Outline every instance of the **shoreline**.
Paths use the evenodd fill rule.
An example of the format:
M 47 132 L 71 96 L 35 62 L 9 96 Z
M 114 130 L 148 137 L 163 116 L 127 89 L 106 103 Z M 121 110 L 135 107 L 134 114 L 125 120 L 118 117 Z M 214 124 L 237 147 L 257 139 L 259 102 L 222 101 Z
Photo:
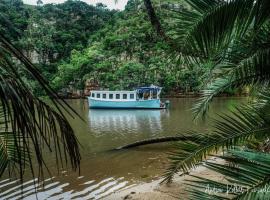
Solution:
M 191 181 L 196 179 L 188 175 L 180 176 L 176 174 L 171 184 L 159 184 L 164 179 L 160 178 L 157 180 L 152 180 L 152 182 L 145 183 L 141 183 L 136 185 L 131 185 L 130 187 L 122 189 L 111 194 L 102 199 L 106 200 L 154 200 L 152 199 L 159 200 L 166 200 L 187 199 L 189 194 L 185 191 L 187 188 L 186 181 Z M 224 181 L 224 176 L 213 171 L 209 169 L 202 165 L 200 165 L 195 169 L 190 172 L 190 175 L 198 176 L 211 179 L 217 181 Z M 224 160 L 214 157 L 207 160 L 210 162 L 224 163 Z

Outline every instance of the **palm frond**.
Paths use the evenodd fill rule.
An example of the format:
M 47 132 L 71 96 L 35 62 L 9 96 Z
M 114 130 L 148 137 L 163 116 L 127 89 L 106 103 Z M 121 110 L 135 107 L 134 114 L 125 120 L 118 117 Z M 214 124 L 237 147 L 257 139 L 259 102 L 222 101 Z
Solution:
M 48 150 L 55 153 L 57 166 L 70 163 L 74 170 L 78 169 L 81 157 L 80 156 L 78 142 L 72 128 L 63 113 L 63 109 L 70 114 L 76 112 L 69 107 L 64 101 L 58 100 L 58 96 L 52 89 L 37 69 L 22 53 L 3 36 L 0 33 L 0 111 L 1 115 L 0 118 L 1 124 L 0 131 L 6 134 L 1 144 L 8 144 L 8 146 L 2 145 L 2 152 L 9 152 L 12 154 L 1 154 L 0 167 L 0 177 L 6 168 L 9 168 L 11 172 L 16 167 L 22 181 L 25 168 L 29 167 L 34 177 L 37 171 L 39 177 L 43 178 L 43 172 L 46 167 L 46 163 L 43 158 L 43 151 Z M 50 98 L 50 104 L 54 105 L 54 109 L 39 98 L 35 97 L 20 76 L 18 72 L 18 68 L 30 74 L 41 86 Z M 37 161 L 38 169 L 33 169 L 33 154 Z
M 259 84 L 261 85 L 269 81 L 270 77 L 270 63 L 269 59 L 270 53 L 270 49 L 266 49 L 255 53 L 255 54 L 250 57 L 241 61 L 238 66 L 231 66 L 231 69 L 226 66 L 225 72 L 220 74 L 224 77 L 217 78 L 209 85 L 207 89 L 203 90 L 202 96 L 194 106 L 193 111 L 196 119 L 200 114 L 204 115 L 208 109 L 209 105 L 214 96 L 223 92 L 230 88 L 240 88 L 248 85 L 249 86 Z
M 259 135 L 264 136 L 270 131 L 270 126 L 267 119 L 257 110 L 249 105 L 244 107 L 236 108 L 228 114 L 219 115 L 219 119 L 214 120 L 215 125 L 210 133 L 193 133 L 194 137 L 191 141 L 181 141 L 177 143 L 174 151 L 170 153 L 170 157 L 171 162 L 169 167 L 164 175 L 164 181 L 168 182 L 172 181 L 174 175 L 180 171 L 184 173 L 188 173 L 190 169 L 194 168 L 204 160 L 209 154 L 216 153 L 221 150 L 230 149 L 237 145 L 243 144 L 247 140 Z
M 183 48 L 187 48 L 192 52 L 197 52 L 198 60 L 201 64 L 207 62 L 213 63 L 213 67 L 211 67 L 212 77 L 209 84 L 203 92 L 203 96 L 193 108 L 196 118 L 200 113 L 205 114 L 209 107 L 209 103 L 214 96 L 231 88 L 240 88 L 247 85 L 260 88 L 264 87 L 267 89 L 257 94 L 258 99 L 250 105 L 239 107 L 227 114 L 219 115 L 218 120 L 214 120 L 215 124 L 209 133 L 202 133 L 192 132 L 192 138 L 188 141 L 179 141 L 176 145 L 175 151 L 170 153 L 171 164 L 164 175 L 164 181 L 170 182 L 175 174 L 181 171 L 183 174 L 187 174 L 190 169 L 194 168 L 205 160 L 207 156 L 213 153 L 215 154 L 222 150 L 230 151 L 239 145 L 245 145 L 248 141 L 258 137 L 264 139 L 268 137 L 270 129 L 269 116 L 270 104 L 269 99 L 270 93 L 266 90 L 269 90 L 270 69 L 269 54 L 270 43 L 268 36 L 270 32 L 269 20 L 270 16 L 269 10 L 270 6 L 270 2 L 266 0 L 232 0 L 228 1 L 188 0 L 191 6 L 190 10 L 186 9 L 181 12 L 179 18 L 178 39 Z M 213 163 L 207 163 L 208 167 L 223 174 L 227 178 L 229 183 L 236 183 L 246 188 L 246 192 L 230 192 L 230 196 L 216 194 L 212 195 L 204 193 L 203 190 L 208 183 L 225 190 L 229 185 L 226 183 L 220 183 L 216 181 L 200 178 L 193 182 L 194 186 L 189 192 L 191 193 L 191 199 L 229 199 L 232 197 L 239 199 L 264 199 L 268 193 L 250 192 L 254 189 L 257 190 L 269 185 L 269 156 L 263 160 L 257 160 L 261 155 L 257 157 L 248 157 L 247 154 L 237 155 L 236 154 L 223 158 L 238 165 L 232 165 L 226 166 Z M 191 54 L 188 56 L 195 56 Z
M 15 163 L 18 164 L 22 161 L 19 160 L 25 160 L 25 156 L 21 157 L 19 157 L 19 154 L 18 149 L 21 153 L 22 152 L 24 151 L 22 147 L 20 146 L 17 148 L 15 144 L 15 141 L 19 139 L 18 138 L 14 139 L 14 135 L 13 132 L 0 132 L 0 177 L 5 171 L 7 167 L 10 171 L 9 172 L 10 175 L 14 169 L 15 165 Z M 26 153 L 22 154 L 25 155 L 26 155 Z
M 249 34 L 255 37 L 254 35 L 259 35 L 259 31 L 267 22 L 268 12 L 262 8 L 261 3 L 266 4 L 268 3 L 264 1 L 244 0 L 233 0 L 227 1 L 217 0 L 213 1 L 205 0 L 188 0 L 187 2 L 190 6 L 190 8 L 184 8 L 175 15 L 176 26 L 174 31 L 174 35 L 170 36 L 173 40 L 174 46 L 171 50 L 170 54 L 172 59 L 178 60 L 179 63 L 183 63 L 185 67 L 211 61 L 217 64 L 221 63 L 225 59 L 229 58 L 228 54 L 231 54 L 235 46 L 240 51 L 239 40 L 243 40 Z M 248 58 L 245 54 L 241 59 Z M 263 12 L 263 14 L 258 14 L 259 10 Z M 234 51 L 232 55 L 237 55 Z M 244 47 L 244 51 L 248 50 Z M 249 38 L 251 42 L 253 40 Z
M 225 160 L 227 164 L 222 164 L 210 162 L 205 162 L 204 166 L 208 168 L 213 171 L 217 172 L 225 177 L 225 181 L 222 183 L 211 179 L 194 176 L 195 180 L 188 181 L 189 186 L 188 191 L 190 195 L 190 199 L 199 199 L 200 194 L 206 196 L 210 199 L 228 199 L 229 196 L 231 200 L 232 199 L 267 199 L 268 195 L 268 189 L 270 185 L 270 156 L 269 154 L 252 151 L 242 150 L 233 150 L 228 152 L 227 156 L 218 156 Z M 211 193 L 211 189 L 213 190 L 214 187 L 219 192 L 215 192 Z M 233 165 L 229 163 L 237 163 Z
M 230 43 L 234 42 L 238 38 L 242 38 L 248 31 L 252 30 L 256 32 L 260 27 L 268 21 L 269 17 L 269 13 L 266 8 L 269 8 L 269 1 L 261 0 L 262 1 L 246 0 L 242 0 L 220 1 L 213 7 L 211 3 L 207 6 L 208 0 L 197 1 L 189 1 L 191 6 L 197 11 L 199 6 L 202 4 L 204 9 L 199 9 L 199 12 L 203 12 L 202 16 L 198 22 L 193 25 L 193 29 L 189 33 L 184 41 L 188 44 L 191 44 L 191 47 L 202 52 L 206 57 L 212 56 L 221 49 L 228 46 Z
M 252 18 L 251 14 L 253 10 L 254 1 L 252 0 L 213 1 L 203 0 L 197 1 L 193 0 L 189 0 L 188 2 L 192 8 L 189 10 L 185 10 L 180 14 L 181 18 L 181 21 L 177 30 L 179 37 L 178 43 L 179 42 L 182 44 L 183 48 L 190 48 L 194 51 L 200 52 L 203 57 L 207 58 L 219 49 L 226 47 L 232 42 L 232 38 L 239 37 L 244 34 L 252 22 Z

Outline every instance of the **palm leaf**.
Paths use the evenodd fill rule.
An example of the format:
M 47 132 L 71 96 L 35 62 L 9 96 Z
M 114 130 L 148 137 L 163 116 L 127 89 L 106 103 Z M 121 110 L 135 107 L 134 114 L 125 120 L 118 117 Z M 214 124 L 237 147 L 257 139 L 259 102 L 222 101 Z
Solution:
M 184 174 L 189 172 L 189 170 L 194 168 L 202 162 L 209 154 L 216 153 L 220 150 L 230 149 L 237 145 L 242 144 L 247 140 L 253 138 L 256 134 L 256 136 L 260 135 L 265 137 L 270 130 L 270 126 L 267 119 L 256 109 L 250 106 L 243 107 L 237 108 L 233 111 L 228 114 L 219 115 L 219 120 L 214 120 L 215 124 L 213 130 L 209 133 L 193 133 L 194 138 L 189 141 L 182 141 L 178 142 L 174 151 L 170 153 L 170 157 L 171 162 L 169 167 L 164 175 L 164 181 L 171 182 L 174 174 L 178 173 L 180 171 L 184 173 Z
M 266 190 L 269 186 L 270 182 L 270 155 L 265 153 L 254 152 L 254 151 L 233 150 L 228 152 L 227 156 L 218 156 L 223 159 L 228 163 L 236 163 L 236 165 L 221 164 L 210 162 L 205 162 L 204 166 L 208 168 L 213 171 L 217 172 L 225 177 L 226 181 L 223 183 L 213 180 L 196 176 L 194 176 L 195 180 L 190 181 L 188 191 L 190 195 L 190 199 L 199 199 L 200 194 L 206 196 L 210 199 L 228 199 L 228 197 L 232 197 L 229 199 L 267 199 L 268 195 Z M 209 192 L 206 188 L 212 189 L 215 188 L 219 189 L 219 193 L 214 195 Z
M 213 1 L 211 4 L 208 0 L 194 1 L 196 0 L 192 0 L 188 1 L 192 8 L 198 13 L 202 16 L 196 19 L 196 23 L 192 21 L 188 23 L 193 23 L 192 28 L 187 32 L 186 37 L 183 38 L 184 43 L 193 48 L 202 52 L 205 57 L 213 56 L 216 52 L 218 53 L 222 48 L 226 47 L 233 42 L 238 38 L 242 38 L 249 30 L 255 27 L 257 31 L 267 20 L 269 16 L 269 12 L 266 10 L 269 6 L 269 1 L 261 0 L 263 1 L 245 0 L 217 1 Z M 184 15 L 183 14 L 183 19 L 187 21 L 187 20 L 191 20 Z
M 9 168 L 11 172 L 16 167 L 22 181 L 23 179 L 23 173 L 28 166 L 35 177 L 37 171 L 39 177 L 43 178 L 43 174 L 44 168 L 48 169 L 43 158 L 43 150 L 55 151 L 56 159 L 56 163 L 58 167 L 62 166 L 69 162 L 74 170 L 78 169 L 80 162 L 80 156 L 78 142 L 71 127 L 63 113 L 63 109 L 70 114 L 72 112 L 76 114 L 64 101 L 58 100 L 58 96 L 52 89 L 34 65 L 14 46 L 0 33 L 0 111 L 1 115 L 0 119 L 1 123 L 0 131 L 9 134 L 2 139 L 2 145 L 0 165 L 0 177 L 6 168 Z M 55 106 L 53 108 L 39 98 L 35 97 L 21 78 L 18 72 L 18 68 L 30 74 L 41 86 L 50 98 L 50 103 Z M 38 166 L 37 170 L 33 169 L 32 155 L 35 155 Z M 10 152 L 8 155 L 4 152 Z
M 259 30 L 267 23 L 267 18 L 269 14 L 266 10 L 262 8 L 261 4 L 265 4 L 265 6 L 269 6 L 266 1 L 242 0 L 235 0 L 227 1 L 217 0 L 213 1 L 205 0 L 188 0 L 187 2 L 190 7 L 184 7 L 177 12 L 177 15 L 173 15 L 176 25 L 172 35 L 170 36 L 172 45 L 171 46 L 169 59 L 177 60 L 178 65 L 185 67 L 197 65 L 199 66 L 205 63 L 213 62 L 215 66 L 221 63 L 225 59 L 229 58 L 229 54 L 237 55 L 241 52 L 234 53 L 234 49 L 240 50 L 239 45 L 239 41 L 247 43 L 241 40 L 248 34 L 253 36 L 249 37 L 255 37 L 260 34 Z M 245 54 L 248 48 L 243 47 Z M 240 59 L 248 58 L 246 55 Z M 254 40 L 251 38 L 246 38 L 251 41 Z M 258 14 L 261 10 L 262 14 Z
M 15 140 L 18 140 L 18 138 L 14 139 L 14 135 L 13 132 L 0 132 L 0 172 L 0 176 L 5 172 L 6 168 L 9 168 L 10 170 L 9 174 L 11 174 L 11 170 L 14 170 L 14 163 L 20 163 L 22 159 L 23 160 L 25 161 L 25 157 L 19 159 L 19 154 L 18 149 L 17 149 L 15 144 Z M 20 145 L 19 149 L 20 153 L 24 151 L 22 147 Z M 25 153 L 22 155 L 26 155 L 26 151 Z
M 227 65 L 225 70 L 225 76 L 220 78 L 216 78 L 208 87 L 208 88 L 202 91 L 202 97 L 198 101 L 198 103 L 194 105 L 193 110 L 196 119 L 200 114 L 205 114 L 208 109 L 209 105 L 214 96 L 223 92 L 230 88 L 236 88 L 260 84 L 261 85 L 267 83 L 270 78 L 270 63 L 269 59 L 270 53 L 270 49 L 267 49 L 257 52 L 252 56 L 248 58 L 243 60 L 236 66 L 232 66 L 229 70 Z
M 225 91 L 230 88 L 240 88 L 246 85 L 256 86 L 256 89 L 265 87 L 269 91 L 269 53 L 270 44 L 268 36 L 270 32 L 269 23 L 269 12 L 270 2 L 266 0 L 243 0 L 217 1 L 199 0 L 201 1 L 190 0 L 191 9 L 183 10 L 180 14 L 179 19 L 183 21 L 179 23 L 178 36 L 179 43 L 184 48 L 189 48 L 191 52 L 195 52 L 201 65 L 206 62 L 214 64 L 211 69 L 212 75 L 210 82 L 198 104 L 194 106 L 195 117 L 202 113 L 205 114 L 208 108 L 209 103 L 215 95 Z M 265 90 L 263 93 L 259 93 L 258 98 L 262 98 L 247 106 L 239 107 L 227 114 L 219 115 L 219 120 L 214 120 L 215 124 L 212 130 L 207 133 L 192 133 L 193 138 L 189 141 L 181 141 L 176 144 L 175 151 L 170 153 L 171 163 L 165 174 L 164 181 L 170 182 L 175 174 L 180 171 L 184 174 L 188 173 L 190 169 L 194 168 L 202 162 L 210 154 L 219 152 L 221 150 L 230 150 L 234 148 L 238 145 L 244 145 L 248 141 L 258 137 L 264 139 L 268 137 L 270 129 L 269 122 L 269 92 Z M 266 198 L 267 193 L 251 192 L 252 189 L 259 189 L 269 185 L 269 169 L 268 162 L 264 163 L 253 158 L 248 158 L 242 155 L 246 159 L 241 159 L 241 156 L 230 160 L 241 167 L 231 166 L 226 166 L 210 163 L 206 164 L 211 168 L 227 176 L 228 182 L 235 183 L 245 186 L 248 190 L 244 193 L 232 192 L 231 195 L 236 198 L 243 199 L 262 199 Z M 191 194 L 191 199 L 227 199 L 232 196 L 213 195 L 207 194 L 202 191 L 206 184 L 212 184 L 223 189 L 227 189 L 227 184 L 200 178 L 198 182 L 193 181 L 194 187 L 189 191 Z

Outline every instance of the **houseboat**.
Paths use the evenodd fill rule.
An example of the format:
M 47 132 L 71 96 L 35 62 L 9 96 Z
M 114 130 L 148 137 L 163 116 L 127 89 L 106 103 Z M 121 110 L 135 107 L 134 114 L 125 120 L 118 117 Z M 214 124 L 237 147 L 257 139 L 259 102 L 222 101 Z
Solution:
M 96 91 L 91 91 L 90 95 L 88 98 L 89 108 L 98 109 L 98 108 L 107 109 L 164 109 L 166 108 L 168 103 L 163 103 L 160 99 L 161 87 L 159 87 L 151 85 L 150 87 L 140 87 L 133 91 L 107 91 L 99 90 L 101 91 L 94 90 Z

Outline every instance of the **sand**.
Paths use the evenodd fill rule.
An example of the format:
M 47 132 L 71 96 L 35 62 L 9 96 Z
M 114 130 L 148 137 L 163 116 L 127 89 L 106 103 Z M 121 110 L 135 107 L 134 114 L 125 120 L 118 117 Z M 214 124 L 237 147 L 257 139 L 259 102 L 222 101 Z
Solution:
M 186 175 L 185 176 L 175 175 L 173 183 L 169 184 L 160 184 L 162 179 L 155 180 L 149 183 L 144 183 L 132 186 L 126 189 L 120 190 L 104 198 L 106 200 L 163 200 L 187 199 L 187 192 L 184 190 L 187 188 L 186 181 L 194 179 L 190 176 Z M 206 177 L 218 181 L 225 181 L 223 176 L 217 173 L 210 170 L 202 165 L 190 172 L 190 175 L 194 175 L 202 177 Z M 225 161 L 223 159 L 217 158 L 212 158 L 208 161 L 221 163 Z

